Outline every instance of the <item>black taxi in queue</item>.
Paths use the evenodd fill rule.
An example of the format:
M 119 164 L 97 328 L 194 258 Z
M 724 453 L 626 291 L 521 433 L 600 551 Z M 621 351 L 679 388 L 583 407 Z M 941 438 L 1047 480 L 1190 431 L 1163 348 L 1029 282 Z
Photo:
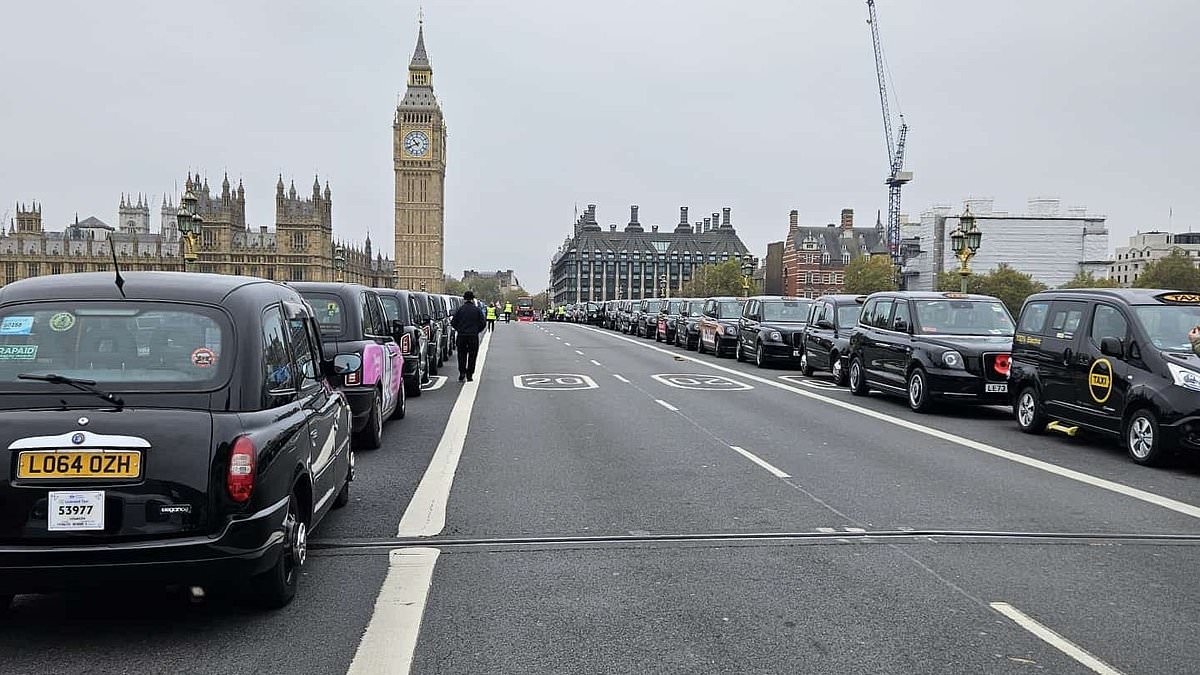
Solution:
M 338 354 L 353 354 L 360 358 L 361 368 L 340 378 L 338 385 L 350 403 L 353 415 L 352 429 L 357 447 L 375 450 L 381 446 L 383 427 L 386 420 L 403 418 L 406 414 L 406 394 L 403 385 L 403 357 L 378 295 L 374 290 L 358 284 L 326 282 L 289 282 L 314 308 L 322 339 L 325 359 L 331 359 Z
M 247 277 L 169 272 L 131 272 L 119 286 L 110 272 L 60 275 L 18 281 L 0 289 L 0 443 L 7 455 L 0 477 L 0 609 L 7 608 L 14 594 L 134 584 L 231 585 L 271 606 L 282 606 L 293 598 L 307 554 L 308 536 L 330 509 L 346 505 L 353 476 L 349 405 L 331 379 L 361 367 L 355 355 L 322 360 L 322 342 L 311 309 L 297 291 L 281 284 Z
M 804 328 L 808 320 L 813 300 L 801 298 L 777 296 L 755 296 L 747 299 L 738 326 L 735 356 L 737 360 L 752 359 L 759 368 L 763 368 L 769 362 L 799 363 Z
M 937 400 L 984 404 L 1005 404 L 1009 402 L 1008 381 L 1014 324 L 1004 304 L 995 297 L 970 294 L 908 291 L 876 293 L 868 296 L 861 311 L 858 325 L 850 338 L 848 384 L 850 392 L 863 396 L 871 389 L 905 395 L 911 410 L 928 412 Z
M 738 325 L 747 299 L 732 297 L 712 297 L 704 300 L 698 325 L 698 333 L 697 352 L 702 353 L 710 351 L 718 357 L 732 355 L 736 348 Z
M 850 336 L 858 325 L 860 312 L 867 296 L 847 294 L 830 294 L 821 296 L 814 300 L 810 317 L 805 327 L 801 347 L 800 369 L 803 374 L 810 377 L 816 370 L 827 371 L 832 374 L 837 385 L 846 385 Z
M 427 357 L 428 339 L 421 327 L 420 314 L 416 299 L 409 291 L 384 288 L 374 288 L 381 302 L 393 336 L 398 342 L 403 358 L 403 378 L 406 395 L 412 397 L 420 397 L 422 392 L 421 385 L 430 382 Z
M 1200 324 L 1200 294 L 1148 289 L 1083 289 L 1043 292 L 1026 299 L 1015 334 L 1010 378 L 1014 415 L 1021 429 L 1034 434 L 1049 428 L 1072 434 L 1080 427 L 1119 437 L 1131 460 L 1142 465 L 1160 464 L 1176 450 L 1200 450 L 1200 361 L 1189 340 L 1189 332 Z
M 672 332 L 675 346 L 690 350 L 696 349 L 699 338 L 699 323 L 704 303 L 702 299 L 689 298 L 680 300 L 679 313 Z

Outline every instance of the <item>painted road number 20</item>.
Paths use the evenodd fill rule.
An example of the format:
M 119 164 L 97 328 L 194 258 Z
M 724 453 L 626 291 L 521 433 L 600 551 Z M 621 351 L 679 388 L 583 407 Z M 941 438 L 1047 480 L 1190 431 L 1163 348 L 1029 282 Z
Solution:
M 540 373 L 538 374 L 526 374 L 513 376 L 513 386 L 519 389 L 538 390 L 568 391 L 575 390 L 595 389 L 599 387 L 594 380 L 586 375 L 558 373 Z

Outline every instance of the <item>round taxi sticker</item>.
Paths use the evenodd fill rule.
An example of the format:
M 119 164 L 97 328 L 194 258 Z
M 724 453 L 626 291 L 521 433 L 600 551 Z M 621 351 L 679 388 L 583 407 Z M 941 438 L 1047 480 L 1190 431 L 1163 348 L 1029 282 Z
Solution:
M 217 359 L 216 353 L 212 350 L 203 346 L 193 351 L 191 355 L 191 360 L 194 366 L 200 368 L 208 368 L 212 366 L 216 363 Z
M 1111 395 L 1113 384 L 1113 370 L 1111 362 L 1105 358 L 1097 358 L 1090 367 L 1088 377 L 1088 389 L 1091 396 L 1096 403 L 1101 404 L 1105 403 Z
M 48 323 L 51 329 L 56 332 L 63 332 L 68 331 L 73 328 L 76 322 L 75 316 L 68 312 L 59 312 L 51 316 Z

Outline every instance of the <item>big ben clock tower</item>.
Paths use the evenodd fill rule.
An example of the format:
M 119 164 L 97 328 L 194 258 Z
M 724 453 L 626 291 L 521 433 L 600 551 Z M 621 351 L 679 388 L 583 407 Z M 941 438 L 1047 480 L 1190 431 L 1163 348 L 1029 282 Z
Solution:
M 432 88 L 432 71 L 424 43 L 422 23 L 419 29 L 416 47 L 409 66 L 406 92 L 395 113 L 393 148 L 395 183 L 395 287 L 402 289 L 442 292 L 444 283 L 444 183 L 446 164 L 446 133 L 442 114 Z

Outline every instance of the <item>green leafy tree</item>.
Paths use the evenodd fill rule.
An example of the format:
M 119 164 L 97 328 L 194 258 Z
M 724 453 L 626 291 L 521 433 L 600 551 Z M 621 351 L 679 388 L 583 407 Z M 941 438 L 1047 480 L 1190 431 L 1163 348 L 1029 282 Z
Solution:
M 1158 260 L 1150 262 L 1134 283 L 1134 287 L 1145 288 L 1157 288 L 1190 292 L 1200 292 L 1200 272 L 1192 258 L 1187 257 L 1182 251 L 1174 250 L 1171 254 Z
M 684 283 L 678 295 L 686 297 L 740 296 L 745 293 L 740 261 L 735 258 L 721 263 L 701 266 L 693 271 L 691 280 Z M 750 292 L 755 292 L 753 285 Z
M 493 277 L 474 277 L 465 282 L 466 287 L 472 291 L 477 299 L 489 303 L 493 303 L 501 299 L 501 294 L 497 280 Z
M 451 276 L 447 275 L 445 278 L 445 293 L 449 295 L 460 296 L 467 290 L 467 286 L 461 281 Z
M 893 290 L 897 289 L 894 270 L 890 258 L 883 256 L 868 256 L 858 255 L 845 267 L 843 292 L 854 294 L 869 294 L 875 292 Z
M 967 292 L 993 296 L 1001 300 L 1014 317 L 1018 315 L 1026 297 L 1047 289 L 1045 285 L 1033 279 L 1031 275 L 1021 272 L 1001 263 L 997 268 L 985 275 L 968 275 Z M 944 291 L 959 291 L 961 277 L 956 271 L 942 272 L 938 278 L 938 289 Z
M 534 308 L 545 311 L 549 308 L 549 298 L 548 291 L 543 291 L 531 297 L 532 303 Z
M 1106 277 L 1096 278 L 1092 273 L 1088 272 L 1079 271 L 1073 278 L 1060 287 L 1064 289 L 1085 288 L 1118 288 L 1119 284 L 1116 280 Z

